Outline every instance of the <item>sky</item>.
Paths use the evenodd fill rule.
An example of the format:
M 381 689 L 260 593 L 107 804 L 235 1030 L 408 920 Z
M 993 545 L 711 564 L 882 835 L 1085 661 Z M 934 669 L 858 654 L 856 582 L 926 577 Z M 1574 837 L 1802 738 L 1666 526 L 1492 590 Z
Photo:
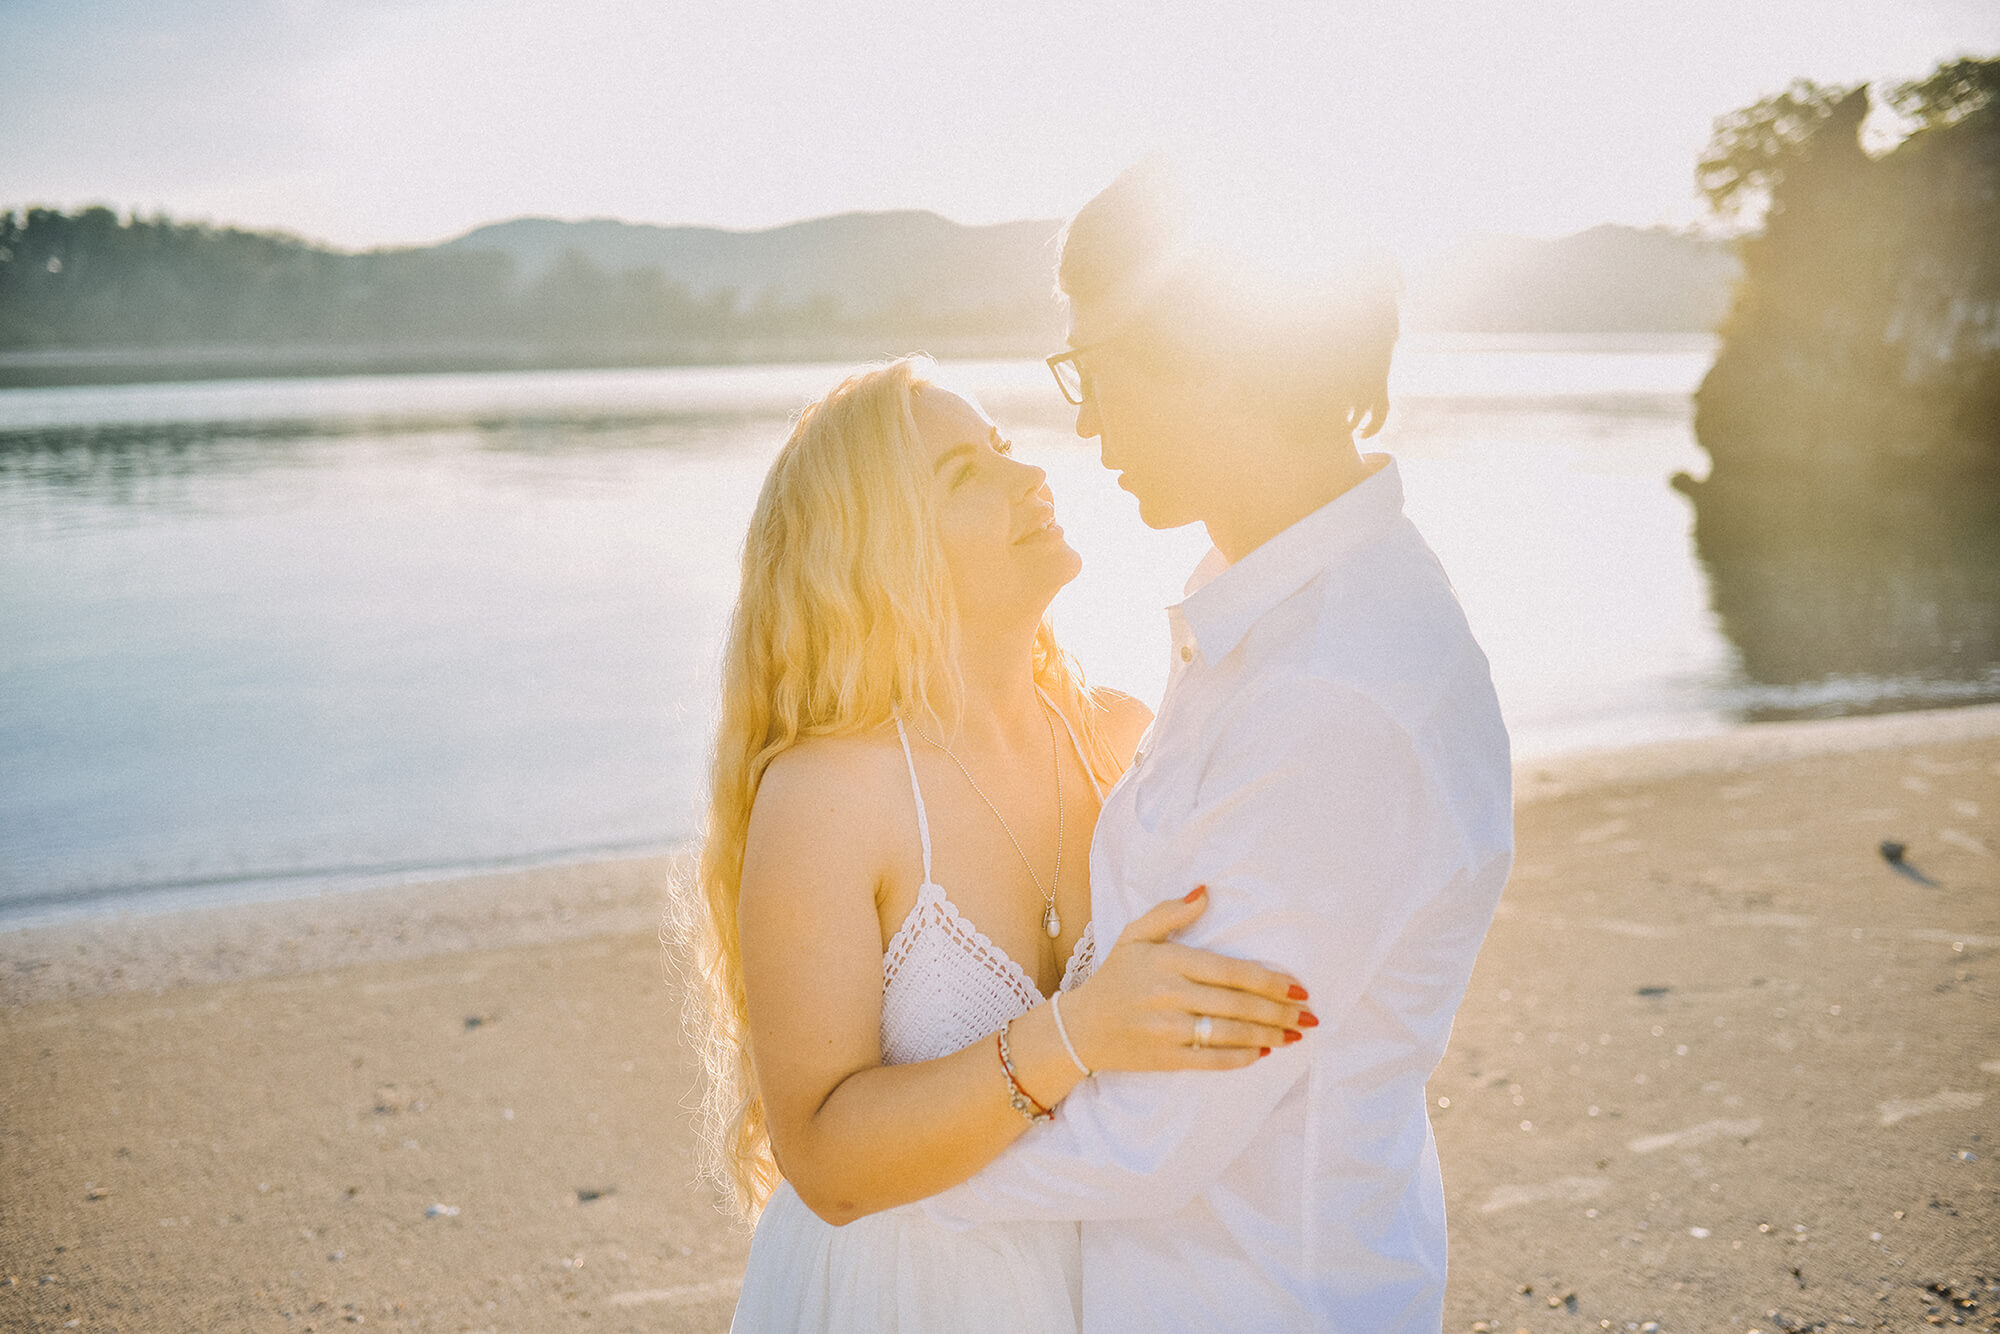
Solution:
M 778 3 L 762 0 L 0 0 L 0 206 L 97 204 L 292 232 L 347 247 L 432 243 L 486 222 L 527 214 L 755 228 L 851 210 L 926 208 L 967 224 L 1065 215 L 1142 154 L 1186 143 L 1319 184 L 1401 242 L 1424 248 L 1476 229 L 1553 237 L 1603 222 L 1684 226 L 1701 218 L 1691 173 L 1716 117 L 1806 76 L 1825 83 L 1909 79 L 1958 54 L 2000 54 L 2000 5 L 1988 0 L 1588 0 L 1529 4 L 1454 0 L 1210 3 Z

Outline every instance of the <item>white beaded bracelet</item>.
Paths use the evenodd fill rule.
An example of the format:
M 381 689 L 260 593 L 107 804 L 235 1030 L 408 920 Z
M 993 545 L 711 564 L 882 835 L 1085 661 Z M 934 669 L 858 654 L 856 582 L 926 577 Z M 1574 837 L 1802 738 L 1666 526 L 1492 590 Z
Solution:
M 1059 990 L 1051 996 L 1050 1002 L 1052 1013 L 1059 1038 L 1070 1060 L 1085 1078 L 1094 1078 L 1094 1072 L 1081 1060 L 1066 1030 L 1060 1010 L 1059 1002 L 1062 992 Z

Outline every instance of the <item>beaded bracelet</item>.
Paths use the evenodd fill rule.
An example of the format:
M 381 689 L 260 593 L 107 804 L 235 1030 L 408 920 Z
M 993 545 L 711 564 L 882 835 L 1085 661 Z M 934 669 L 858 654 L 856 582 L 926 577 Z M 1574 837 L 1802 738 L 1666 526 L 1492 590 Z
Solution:
M 1085 1078 L 1093 1078 L 1095 1073 L 1081 1059 L 1066 1030 L 1060 1008 L 1061 991 L 1059 990 L 1050 997 L 1050 1006 L 1058 1035 L 1065 1050 L 1073 1064 Z
M 1039 1124 L 1053 1120 L 1053 1112 L 1040 1104 L 1027 1094 L 1020 1084 L 1013 1066 L 1007 1039 L 1007 1028 L 1003 1027 L 996 1035 L 996 1040 L 1001 1066 L 1009 1087 L 1009 1100 L 1014 1109 L 1030 1122 Z

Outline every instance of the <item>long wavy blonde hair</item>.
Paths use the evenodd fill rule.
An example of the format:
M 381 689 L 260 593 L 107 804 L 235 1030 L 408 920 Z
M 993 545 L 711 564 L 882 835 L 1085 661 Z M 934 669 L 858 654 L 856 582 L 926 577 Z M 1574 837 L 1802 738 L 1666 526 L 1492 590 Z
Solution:
M 958 614 L 931 507 L 929 458 L 913 418 L 913 393 L 932 382 L 935 368 L 926 358 L 911 356 L 853 374 L 802 412 L 764 481 L 743 550 L 740 592 L 727 634 L 706 818 L 693 880 L 676 886 L 674 927 L 689 976 L 689 1027 L 705 1066 L 701 1118 L 707 1171 L 752 1221 L 781 1179 L 754 1079 L 738 928 L 740 878 L 750 814 L 763 774 L 776 756 L 806 737 L 863 734 L 900 715 L 949 735 L 960 721 L 963 693 L 956 663 Z M 1099 704 L 1044 618 L 1034 638 L 1033 675 L 1076 726 L 1094 770 L 1113 774 L 1116 763 L 1098 727 Z

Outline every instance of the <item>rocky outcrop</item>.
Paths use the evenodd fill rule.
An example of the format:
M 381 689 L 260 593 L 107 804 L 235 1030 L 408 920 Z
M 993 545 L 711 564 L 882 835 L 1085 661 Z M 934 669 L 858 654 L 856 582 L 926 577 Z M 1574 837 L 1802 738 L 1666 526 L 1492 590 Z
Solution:
M 1720 626 L 1738 651 L 1741 717 L 1751 720 L 1907 709 L 2000 698 L 2000 103 L 2000 62 L 1961 61 L 1891 96 L 1925 125 L 1882 156 L 1864 152 L 1860 130 L 1870 108 L 1868 90 L 1820 90 L 1804 84 L 1723 121 L 1702 173 L 1711 200 L 1725 201 L 1745 187 L 1770 191 L 1764 230 L 1742 242 L 1743 270 L 1715 364 L 1697 392 L 1695 430 L 1713 465 L 1707 480 L 1674 479 L 1694 499 L 1694 540 Z
M 1864 87 L 1837 97 L 1807 136 L 1783 147 L 1782 170 L 1770 173 L 1770 204 L 1763 232 L 1742 242 L 1744 268 L 1716 361 L 1697 394 L 1696 432 L 1714 464 L 1708 481 L 1676 480 L 1691 495 L 1742 488 L 1773 496 L 1865 499 L 1886 487 L 2000 493 L 2000 99 L 1973 96 L 1925 118 L 1930 122 L 1879 158 L 1865 152 L 1859 135 L 1871 103 Z M 1961 62 L 1991 84 L 2000 62 Z

